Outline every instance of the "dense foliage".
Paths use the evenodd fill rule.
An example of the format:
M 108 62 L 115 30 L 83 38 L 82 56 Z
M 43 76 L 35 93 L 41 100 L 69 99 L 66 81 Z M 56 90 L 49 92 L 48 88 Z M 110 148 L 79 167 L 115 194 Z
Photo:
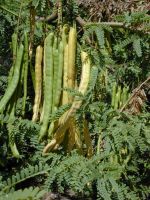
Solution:
M 64 199 L 75 199 L 124 200 L 128 199 L 137 200 L 149 200 L 149 172 L 150 120 L 150 22 L 149 11 L 143 1 L 138 1 L 139 9 L 132 10 L 129 5 L 126 13 L 122 13 L 122 7 L 116 11 L 118 15 L 114 16 L 106 5 L 106 2 L 101 2 L 101 6 L 95 1 L 90 2 L 70 0 L 66 1 L 56 0 L 51 1 L 45 0 L 40 1 L 34 0 L 0 0 L 0 15 L 1 19 L 0 30 L 0 145 L 0 199 L 20 200 L 31 199 Z M 87 52 L 91 63 L 90 77 L 87 90 L 83 93 L 73 88 L 62 88 L 70 97 L 77 97 L 80 104 L 75 111 L 74 118 L 75 126 L 71 127 L 80 135 L 79 145 L 73 145 L 70 150 L 67 145 L 72 138 L 66 135 L 64 140 L 50 152 L 43 154 L 43 150 L 51 138 L 45 139 L 39 142 L 39 133 L 41 129 L 41 123 L 32 121 L 35 91 L 34 78 L 36 51 L 38 45 L 44 46 L 45 39 L 51 31 L 61 40 L 62 29 L 66 23 L 68 28 L 74 25 L 77 30 L 77 44 L 75 64 L 76 70 L 76 84 L 79 85 L 83 65 L 80 56 L 81 51 Z M 11 75 L 11 70 L 16 58 L 13 50 L 15 38 L 13 33 L 17 36 L 16 41 L 20 46 L 17 52 L 21 52 L 21 42 L 27 50 L 22 56 L 26 56 L 26 66 L 28 66 L 27 83 L 27 88 L 23 88 L 25 83 L 20 75 L 14 72 L 15 76 Z M 58 120 L 67 110 L 71 109 L 73 102 L 62 105 L 53 113 L 47 119 L 52 123 Z M 4 104 L 3 98 L 7 93 L 8 102 Z M 87 5 L 94 5 L 92 14 L 92 7 L 87 12 Z M 101 16 L 97 10 L 99 6 L 102 10 Z M 20 60 L 20 66 L 25 62 Z M 27 90 L 27 97 L 23 92 Z M 14 77 L 12 86 L 11 77 Z M 109 19 L 113 21 L 104 21 Z

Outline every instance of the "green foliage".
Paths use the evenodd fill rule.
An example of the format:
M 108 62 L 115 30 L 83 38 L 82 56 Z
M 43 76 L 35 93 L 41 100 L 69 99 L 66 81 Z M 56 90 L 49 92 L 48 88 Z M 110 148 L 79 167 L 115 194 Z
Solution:
M 135 51 L 138 57 L 141 57 L 142 55 L 141 45 L 140 42 L 140 38 L 136 38 L 138 39 L 134 39 L 133 42 L 133 48 Z
M 26 119 L 14 118 L 14 119 L 11 124 L 11 127 L 9 124 L 10 132 L 8 131 L 7 126 L 9 122 L 8 121 L 8 115 L 4 118 L 3 114 L 2 116 L 1 114 L 1 118 L 0 123 L 1 121 L 0 130 L 0 139 L 1 143 L 0 160 L 0 166 L 4 167 L 5 165 L 7 166 L 11 160 L 12 158 L 12 156 L 10 152 L 10 149 L 8 141 L 12 144 L 15 142 L 18 149 L 21 155 L 21 159 L 29 158 L 30 157 L 30 153 L 31 151 L 31 156 L 32 158 L 32 153 L 36 151 L 37 148 L 39 150 L 43 148 L 43 145 L 38 144 L 37 139 L 37 134 L 39 130 L 40 126 L 39 125 L 34 123 L 31 121 Z M 3 159 L 6 158 L 8 159 Z
M 138 25 L 139 27 L 141 23 L 143 25 L 142 29 L 143 27 L 143 31 L 145 31 L 145 32 L 150 30 L 149 21 L 150 21 L 150 17 L 147 10 L 144 11 L 132 13 L 127 12 L 123 15 L 119 15 L 115 17 L 117 21 L 124 22 L 128 28 L 128 26 L 136 26 L 136 27 L 138 31 Z
M 66 104 L 61 106 L 56 110 L 58 111 L 55 111 L 52 115 L 51 113 L 50 120 L 51 121 L 53 121 L 54 119 L 54 121 L 59 119 L 68 109 L 69 111 L 69 109 L 71 106 L 71 104 Z
M 107 31 L 112 32 L 112 28 L 108 25 L 101 24 L 97 24 L 91 23 L 93 24 L 89 24 L 85 25 L 85 28 L 84 39 L 88 39 L 86 38 L 91 37 L 92 34 L 95 34 L 98 42 L 99 47 L 103 49 L 105 45 L 105 31 Z
M 150 139 L 149 136 L 149 130 L 150 126 L 149 121 L 149 116 L 145 115 L 130 117 L 124 114 L 120 114 L 116 115 L 116 113 L 105 109 L 97 102 L 99 104 L 91 104 L 90 108 L 92 116 L 93 123 L 90 126 L 95 136 L 95 143 L 96 142 L 98 134 L 100 138 L 98 143 L 97 150 L 98 154 L 89 159 L 86 158 L 74 152 L 70 155 L 64 156 L 52 153 L 43 158 L 40 154 L 34 153 L 34 157 L 29 159 L 31 163 L 36 163 L 40 161 L 40 164 L 31 165 L 22 170 L 6 180 L 4 178 L 1 184 L 1 190 L 6 193 L 17 185 L 20 185 L 28 180 L 37 180 L 38 177 L 45 175 L 42 180 L 43 184 L 42 189 L 43 187 L 46 191 L 55 189 L 57 184 L 58 192 L 64 192 L 68 187 L 78 195 L 83 197 L 91 195 L 94 193 L 93 186 L 96 182 L 97 194 L 97 199 L 126 199 L 127 195 L 129 199 L 144 199 L 144 197 L 148 196 L 148 189 L 143 184 L 147 174 L 148 166 L 144 165 L 149 162 L 146 157 L 145 157 L 148 151 L 148 147 Z M 144 169 L 143 174 L 140 175 L 141 166 Z M 30 146 L 37 144 L 31 142 Z M 138 175 L 139 179 L 135 179 Z M 39 151 L 39 146 L 36 147 Z
M 4 93 L 6 89 L 7 81 L 7 76 L 0 76 L 0 88 L 1 94 L 5 94 Z
M 133 49 L 136 53 L 138 57 L 141 57 L 142 55 L 142 53 L 140 41 L 141 41 L 140 37 L 136 35 L 131 35 L 133 36 L 129 37 L 123 41 L 122 41 L 120 45 L 118 45 L 118 49 L 123 49 L 124 48 L 131 43 L 133 43 Z
M 14 199 L 12 200 L 36 200 L 34 199 L 38 200 L 43 197 L 43 196 L 45 193 L 45 191 L 44 190 L 40 190 L 38 187 L 32 188 L 34 187 L 29 187 L 31 188 L 27 188 L 23 190 L 19 190 L 12 192 L 8 193 L 10 194 L 4 195 L 1 197 L 0 198 L 1 200 L 5 199 L 10 200 Z
M 10 191 L 10 189 L 14 188 L 14 186 L 30 178 L 44 174 L 49 170 L 49 166 L 48 165 L 44 165 L 43 167 L 42 163 L 37 164 L 39 165 L 32 166 L 28 166 L 28 168 L 22 169 L 19 174 L 17 171 L 16 175 L 13 175 L 10 179 L 9 177 L 6 181 L 2 182 L 2 186 L 3 186 L 1 190 L 5 192 L 8 191 L 6 192 Z

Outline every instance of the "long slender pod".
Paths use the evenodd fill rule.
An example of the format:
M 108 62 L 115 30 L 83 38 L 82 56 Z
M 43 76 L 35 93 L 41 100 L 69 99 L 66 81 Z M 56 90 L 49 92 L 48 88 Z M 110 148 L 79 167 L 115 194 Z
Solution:
M 120 106 L 121 102 L 121 90 L 122 92 L 121 86 L 118 86 L 118 109 L 119 109 L 121 105 Z
M 46 60 L 45 62 L 46 56 L 45 57 L 46 53 L 46 48 L 44 48 L 43 51 L 44 51 L 43 64 L 43 74 L 42 87 L 43 91 L 42 89 L 42 96 L 44 95 L 44 91 L 43 93 L 44 90 L 45 80 L 45 74 Z M 42 98 L 42 101 L 40 107 L 40 123 L 44 122 L 43 121 L 44 111 L 45 104 L 45 100 L 46 99 Z
M 66 116 L 59 126 L 55 133 L 54 137 L 51 142 L 47 144 L 43 151 L 43 153 L 49 152 L 48 151 L 53 149 L 56 145 L 60 145 L 60 144 L 63 140 L 65 135 L 65 131 L 69 128 L 72 117 L 74 117 L 74 115 L 77 109 L 79 109 L 82 103 L 82 100 L 79 100 L 78 97 L 75 97 L 75 99 L 69 111 L 68 110 Z M 82 65 L 82 70 L 81 79 L 79 87 L 79 92 L 80 92 L 84 95 L 86 92 L 88 87 L 90 76 L 90 61 L 87 53 L 82 51 L 81 53 Z
M 52 112 L 53 114 L 56 110 L 57 109 L 55 105 L 56 93 L 57 90 L 56 85 L 58 77 L 58 72 L 59 58 L 59 54 L 57 44 L 58 40 L 57 42 L 57 37 L 54 38 L 53 49 L 53 84 L 52 99 L 53 97 L 52 104 Z M 54 121 L 52 121 L 49 127 L 48 132 L 48 137 L 49 139 L 52 134 L 54 130 Z
M 128 92 L 129 88 L 128 87 L 124 87 L 123 89 L 122 96 L 122 106 L 125 104 L 128 98 Z
M 117 90 L 116 86 L 117 88 L 116 81 L 113 85 L 112 92 L 112 98 L 111 105 L 114 109 L 115 104 L 115 100 L 116 96 L 115 98 L 116 94 L 116 88 Z
M 45 99 L 43 99 L 43 105 L 41 110 L 40 123 L 44 122 L 43 121 L 44 111 L 45 103 Z M 45 84 L 45 76 L 46 72 L 45 74 L 46 62 L 46 56 L 44 56 L 44 60 L 43 75 L 43 88 Z M 52 47 L 53 49 L 52 48 L 53 56 L 54 58 L 54 49 L 58 48 L 57 47 L 57 38 L 55 37 L 54 36 L 53 41 L 54 39 Z M 53 75 L 54 73 L 54 67 L 55 63 L 54 65 L 55 59 L 53 59 Z M 44 55 L 46 55 L 46 51 L 47 51 L 45 47 L 44 49 Z M 53 100 L 52 98 L 52 102 L 53 104 Z M 54 90 L 53 87 L 52 90 Z M 52 87 L 54 84 L 53 82 L 53 84 Z M 54 80 L 54 77 L 53 78 Z
M 29 46 L 28 41 L 28 37 L 26 31 L 24 34 L 24 49 L 25 47 L 24 54 L 24 61 L 23 66 L 24 64 L 23 70 L 24 68 L 23 76 L 24 74 L 23 81 L 23 87 L 24 93 L 22 105 L 22 114 L 24 117 L 26 104 L 27 92 L 27 86 L 28 70 L 28 58 L 29 60 L 28 52 Z
M 8 88 L 7 88 L 5 93 L 0 102 L 0 113 L 4 111 L 3 110 L 5 109 L 5 107 L 12 96 L 13 95 L 16 88 L 18 84 L 20 75 L 20 70 L 22 58 L 23 56 L 24 46 L 21 44 L 17 52 L 16 63 L 15 62 L 14 74 L 10 83 L 8 86 Z
M 83 51 L 81 53 L 82 66 L 82 70 L 81 79 L 78 90 L 83 96 L 87 90 L 90 77 L 90 61 L 87 53 Z M 67 118 L 68 118 L 74 115 L 74 114 L 79 107 L 80 109 L 81 103 L 82 105 L 82 100 L 79 100 L 80 97 L 75 97 L 75 99 L 70 110 L 69 111 L 66 117 Z
M 14 33 L 12 35 L 12 47 L 13 59 L 13 63 L 8 76 L 8 86 L 11 80 L 13 75 L 15 62 L 16 60 L 17 46 L 17 35 L 18 34 Z
M 17 50 L 17 35 L 18 34 L 14 33 L 12 35 L 12 44 L 13 56 L 13 60 L 15 64 Z
M 43 116 L 43 120 L 39 135 L 39 141 L 41 141 L 42 140 L 45 135 L 46 137 L 49 121 L 49 117 L 52 111 L 52 94 L 53 86 L 52 88 L 53 82 L 53 45 L 53 39 L 54 35 L 55 34 L 51 33 L 46 37 L 44 46 L 45 50 L 44 58 L 45 60 L 45 72 L 44 89 L 44 99 Z
M 114 109 L 117 110 L 119 108 L 120 104 L 120 98 L 121 92 L 121 88 L 122 87 L 118 86 L 117 92 L 115 96 L 115 100 Z
M 63 51 L 63 67 L 62 76 L 63 74 L 62 80 L 63 84 L 62 87 L 64 88 L 66 87 L 67 89 L 68 83 L 68 49 L 67 38 L 68 26 L 66 25 L 63 26 L 62 35 Z M 64 90 L 63 89 L 62 95 L 62 99 L 61 101 L 62 105 L 67 104 L 68 102 L 68 93 Z M 59 47 L 60 50 L 58 51 L 61 51 L 61 44 Z M 61 59 L 60 57 L 59 59 Z
M 57 39 L 55 36 L 53 47 L 53 58 L 54 62 L 53 63 L 53 99 L 52 112 L 54 112 L 56 108 L 55 109 L 56 94 L 57 89 L 56 86 L 57 88 L 58 73 L 59 58 L 59 54 L 57 46 Z
M 75 87 L 75 72 L 76 74 L 75 65 L 76 49 L 77 37 L 76 28 L 71 27 L 69 33 L 68 47 L 69 51 L 68 56 L 68 87 L 72 89 L 76 88 Z M 70 104 L 73 100 L 73 98 L 70 94 L 69 96 L 69 102 Z
M 54 81 L 53 85 L 55 84 L 53 92 L 53 111 L 56 111 L 59 105 L 61 94 L 62 80 L 63 64 L 64 59 L 63 50 L 63 43 L 64 42 L 60 41 L 58 55 L 59 53 L 58 64 L 56 61 L 56 64 L 58 65 L 56 68 L 54 63 L 54 70 L 58 70 L 56 71 L 57 73 L 55 74 L 54 72 L 54 78 L 55 76 L 56 75 L 56 82 Z M 48 136 L 50 138 L 52 134 L 52 133 L 56 127 L 58 123 L 59 122 L 53 122 L 50 124 Z M 55 60 L 55 57 L 54 58 Z
M 64 51 L 63 42 L 61 41 L 59 45 L 59 57 L 58 72 L 57 77 L 56 88 L 55 103 L 55 107 L 58 107 L 60 100 L 61 93 L 62 83 L 63 68 L 64 64 Z
M 87 53 L 83 51 L 81 53 L 82 66 L 82 70 L 81 79 L 78 90 L 83 96 L 87 90 L 90 76 L 90 61 Z M 65 123 L 65 120 L 66 122 L 68 118 L 73 117 L 73 116 L 78 108 L 80 108 L 81 104 L 82 104 L 82 100 L 79 100 L 79 97 L 75 97 L 75 99 L 69 111 L 68 111 L 64 122 L 61 123 Z
M 67 34 L 68 30 L 68 25 L 64 25 L 63 27 L 62 34 L 62 40 L 64 47 L 66 46 L 67 42 L 67 36 L 68 38 Z
M 19 152 L 16 145 L 14 136 L 13 129 L 14 125 L 13 125 L 15 117 L 15 108 L 16 102 L 12 102 L 11 109 L 9 116 L 7 127 L 9 138 L 9 145 L 12 153 L 14 157 L 19 158 L 20 156 Z
M 39 45 L 36 49 L 35 66 L 35 96 L 33 110 L 33 114 L 32 121 L 34 121 L 34 122 L 38 120 L 38 116 L 40 111 L 39 109 L 40 109 L 41 98 L 42 92 L 42 64 L 43 50 L 42 46 Z
M 68 48 L 68 44 L 66 44 L 66 46 L 64 48 L 64 63 L 63 78 L 63 88 L 68 88 L 68 62 L 69 58 L 68 57 L 68 53 L 69 49 Z M 62 105 L 67 104 L 68 104 L 68 92 L 64 90 L 63 89 L 62 104 Z

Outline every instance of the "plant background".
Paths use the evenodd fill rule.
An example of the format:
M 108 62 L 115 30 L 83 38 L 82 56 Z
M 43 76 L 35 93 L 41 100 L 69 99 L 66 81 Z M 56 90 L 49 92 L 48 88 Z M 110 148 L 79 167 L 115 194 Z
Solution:
M 81 118 L 85 115 L 88 122 L 89 131 L 91 136 L 94 151 L 94 155 L 89 159 L 85 154 L 81 155 L 75 150 L 68 155 L 62 148 L 44 158 L 41 153 L 44 145 L 38 143 L 37 135 L 40 128 L 40 124 L 31 122 L 34 93 L 30 74 L 28 78 L 28 96 L 26 114 L 24 118 L 21 117 L 21 96 L 17 102 L 16 117 L 12 127 L 12 134 L 16 141 L 21 155 L 20 159 L 14 158 L 11 153 L 8 140 L 7 119 L 8 116 L 0 116 L 0 199 L 44 199 L 48 198 L 55 199 L 101 199 L 107 200 L 111 199 L 120 200 L 125 199 L 144 200 L 149 198 L 149 149 L 150 139 L 149 135 L 150 131 L 150 83 L 147 82 L 134 97 L 127 108 L 122 112 L 111 108 L 112 86 L 115 82 L 122 87 L 128 86 L 131 94 L 133 94 L 133 90 L 142 84 L 150 75 L 150 46 L 149 25 L 150 21 L 149 12 L 150 5 L 149 1 L 120 1 L 112 1 L 84 0 L 79 1 L 71 0 L 64 0 L 62 5 L 63 11 L 63 23 L 68 23 L 71 25 L 74 19 L 79 15 L 87 22 L 92 22 L 94 23 L 83 28 L 77 23 L 78 37 L 78 44 L 89 53 L 92 62 L 97 68 L 92 70 L 90 83 L 88 92 L 84 102 L 77 114 L 77 121 L 82 128 Z M 49 31 L 57 31 L 58 27 L 57 19 L 51 22 L 45 18 L 57 10 L 57 1 L 54 0 L 50 1 L 46 0 L 38 1 L 24 0 L 20 1 L 14 0 L 0 0 L 0 16 L 1 20 L 0 27 L 0 98 L 2 97 L 7 87 L 8 77 L 9 70 L 12 64 L 11 34 L 16 30 L 18 31 L 18 40 L 22 42 L 23 32 L 28 31 L 31 40 L 31 29 L 30 25 L 31 21 L 30 10 L 34 8 L 37 18 L 35 25 L 35 29 L 33 43 L 33 54 L 32 63 L 34 64 L 35 49 L 38 44 L 43 44 L 44 39 Z M 122 22 L 131 28 L 121 28 L 117 29 L 108 25 L 103 27 L 95 22 Z M 77 55 L 78 79 L 80 76 L 81 70 L 80 51 L 78 47 Z M 87 43 L 86 38 L 90 38 L 92 44 Z M 146 98 L 141 97 L 143 91 Z M 140 97 L 142 103 L 138 102 Z

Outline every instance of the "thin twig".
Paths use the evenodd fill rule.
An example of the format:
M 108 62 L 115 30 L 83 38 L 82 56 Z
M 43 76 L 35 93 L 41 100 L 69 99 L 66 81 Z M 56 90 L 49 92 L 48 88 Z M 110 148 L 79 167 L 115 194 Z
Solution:
M 89 25 L 95 24 L 93 25 L 107 25 L 113 27 L 125 27 L 125 24 L 120 22 L 95 22 L 97 23 L 93 22 L 88 22 L 86 23 L 87 27 Z

